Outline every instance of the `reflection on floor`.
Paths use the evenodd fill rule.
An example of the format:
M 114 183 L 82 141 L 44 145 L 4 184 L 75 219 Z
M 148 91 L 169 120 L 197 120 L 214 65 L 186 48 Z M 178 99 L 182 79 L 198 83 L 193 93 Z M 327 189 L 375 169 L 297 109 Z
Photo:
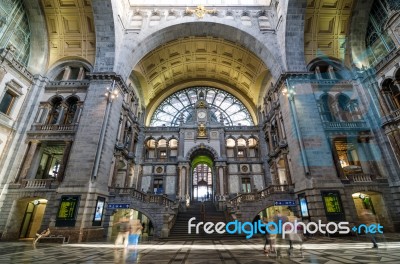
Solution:
M 0 242 L 0 263 L 54 263 L 58 264 L 67 263 L 89 263 L 93 264 L 112 263 L 141 263 L 146 264 L 155 263 L 159 264 L 166 263 L 208 264 L 221 263 L 229 264 L 246 263 L 299 263 L 303 264 L 312 263 L 332 264 L 337 263 L 400 263 L 400 242 L 395 242 L 400 240 L 396 238 L 385 242 L 382 238 L 378 249 L 371 249 L 372 244 L 366 241 L 363 242 L 343 239 L 317 238 L 310 239 L 303 243 L 303 249 L 301 254 L 300 245 L 296 245 L 290 257 L 288 255 L 288 248 L 287 241 L 283 241 L 277 246 L 280 256 L 273 255 L 267 256 L 263 250 L 263 239 L 259 238 L 238 241 L 232 240 L 206 240 L 184 241 L 160 241 L 145 242 L 134 248 L 123 249 L 114 247 L 111 243 L 93 243 L 60 245 L 48 244 L 39 244 L 34 249 L 31 243 L 23 242 L 16 242 L 12 243 Z

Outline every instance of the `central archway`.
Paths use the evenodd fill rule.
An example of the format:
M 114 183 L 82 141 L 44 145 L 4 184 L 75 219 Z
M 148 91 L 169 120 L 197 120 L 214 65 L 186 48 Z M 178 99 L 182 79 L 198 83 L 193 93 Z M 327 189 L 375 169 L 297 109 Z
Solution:
M 214 190 L 213 189 L 213 161 L 210 156 L 206 155 L 197 155 L 193 160 L 191 164 L 192 186 L 192 200 L 197 201 L 201 201 L 210 200 L 211 197 L 213 197 Z
M 202 144 L 195 147 L 190 150 L 187 156 L 190 161 L 190 171 L 189 178 L 190 190 L 190 201 L 201 201 L 210 200 L 212 201 L 215 194 L 217 184 L 215 174 L 215 160 L 218 159 L 218 153 L 212 148 L 208 146 Z

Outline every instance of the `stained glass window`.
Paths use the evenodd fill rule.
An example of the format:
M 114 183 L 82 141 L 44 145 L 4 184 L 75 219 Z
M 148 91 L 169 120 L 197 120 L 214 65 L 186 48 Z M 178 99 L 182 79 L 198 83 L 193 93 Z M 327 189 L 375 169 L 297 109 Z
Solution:
M 194 119 L 195 102 L 197 102 L 200 91 L 203 91 L 205 98 L 209 105 L 211 112 L 211 121 L 218 122 L 222 114 L 225 126 L 231 126 L 237 125 L 248 126 L 253 125 L 253 120 L 247 108 L 235 97 L 229 93 L 222 90 L 210 87 L 192 87 L 177 92 L 168 97 L 158 106 L 151 119 L 150 126 L 179 126 L 181 115 L 184 122 L 190 121 Z
M 26 14 L 21 0 L 2 0 L 0 3 L 0 49 L 4 49 L 11 44 L 15 49 L 14 54 L 14 58 L 18 60 L 21 63 L 26 65 L 29 59 L 30 39 L 30 30 L 27 16 Z

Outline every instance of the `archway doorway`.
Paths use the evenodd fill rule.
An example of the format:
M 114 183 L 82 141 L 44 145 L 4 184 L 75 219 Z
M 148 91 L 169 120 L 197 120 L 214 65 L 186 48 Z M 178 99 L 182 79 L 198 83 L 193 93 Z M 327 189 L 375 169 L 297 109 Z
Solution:
M 192 161 L 192 200 L 196 201 L 200 201 L 213 200 L 212 198 L 214 193 L 213 185 L 213 161 L 211 157 L 207 155 L 197 155 Z
M 42 223 L 43 218 L 47 204 L 47 199 L 32 199 L 32 198 L 27 201 L 26 199 L 19 201 L 19 207 L 21 212 L 23 216 L 20 228 L 19 234 L 19 238 L 35 238 L 36 233 L 40 233 L 40 230 Z
M 146 241 L 153 237 L 155 232 L 155 228 L 153 223 L 148 216 L 140 211 L 133 209 L 116 209 L 110 219 L 112 224 L 109 228 L 108 232 L 108 236 L 112 241 L 116 241 L 115 240 L 119 231 L 119 227 L 118 223 L 119 223 L 125 218 L 130 224 L 132 226 L 134 220 L 139 220 L 143 228 L 142 233 L 140 238 L 142 241 Z
M 389 219 L 388 212 L 387 212 L 383 197 L 381 193 L 370 191 L 363 191 L 361 192 L 353 193 L 352 195 L 353 201 L 355 205 L 359 222 L 364 224 L 375 223 L 379 223 L 384 226 L 390 226 Z

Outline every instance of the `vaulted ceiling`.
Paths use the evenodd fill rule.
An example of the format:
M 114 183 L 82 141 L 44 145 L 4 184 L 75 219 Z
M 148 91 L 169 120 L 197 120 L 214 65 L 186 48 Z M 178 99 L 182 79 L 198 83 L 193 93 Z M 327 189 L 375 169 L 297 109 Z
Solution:
M 316 57 L 325 56 L 331 56 L 343 60 L 346 52 L 346 39 L 349 29 L 353 4 L 353 0 L 307 0 L 307 4 L 305 20 L 305 25 L 304 38 L 305 42 L 304 46 L 305 50 L 306 64 Z
M 134 69 L 142 75 L 141 83 L 146 106 L 153 99 L 164 93 L 166 89 L 174 86 L 175 84 L 187 82 L 193 80 L 202 80 L 206 81 L 211 80 L 223 83 L 230 87 L 234 87 L 238 89 L 251 100 L 256 106 L 259 95 L 262 79 L 268 71 L 264 64 L 257 56 L 246 49 L 234 43 L 221 39 L 210 37 L 189 37 L 176 40 L 165 44 L 146 55 Z
M 95 31 L 93 17 L 93 13 L 91 4 L 92 0 L 41 0 L 46 19 L 49 38 L 49 50 L 50 48 L 49 66 L 53 65 L 57 60 L 67 57 L 79 57 L 84 59 L 93 64 L 95 57 Z

